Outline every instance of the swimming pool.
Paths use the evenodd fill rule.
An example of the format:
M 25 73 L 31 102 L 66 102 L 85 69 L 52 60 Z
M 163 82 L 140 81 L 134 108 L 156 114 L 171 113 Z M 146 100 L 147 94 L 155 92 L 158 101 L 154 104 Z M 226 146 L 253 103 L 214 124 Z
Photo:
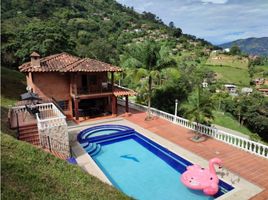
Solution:
M 181 183 L 180 178 L 181 174 L 186 170 L 186 166 L 193 164 L 184 159 L 144 136 L 136 132 L 135 130 L 125 126 L 116 125 L 104 125 L 90 128 L 83 131 L 78 135 L 78 141 L 91 156 L 113 185 L 125 193 L 137 199 L 146 200 L 154 199 L 158 200 L 166 199 L 170 200 L 175 199 L 213 199 L 222 195 L 233 189 L 233 187 L 222 181 L 220 181 L 220 191 L 213 197 L 206 196 L 200 191 L 196 191 L 188 189 Z

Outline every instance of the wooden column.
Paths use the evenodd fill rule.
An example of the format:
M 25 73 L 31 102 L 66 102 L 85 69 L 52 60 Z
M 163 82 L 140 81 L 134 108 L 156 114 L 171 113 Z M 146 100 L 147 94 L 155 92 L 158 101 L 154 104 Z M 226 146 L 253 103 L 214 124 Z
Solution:
M 73 89 L 73 93 L 76 97 L 77 95 L 77 75 L 75 72 L 73 79 L 73 84 L 72 82 Z
M 112 114 L 115 115 L 117 114 L 117 109 L 116 106 L 117 108 L 116 102 L 116 98 L 113 94 L 112 99 Z
M 113 92 L 114 84 L 114 72 L 111 72 L 111 80 L 112 90 Z
M 128 95 L 126 95 L 125 98 L 125 112 L 128 113 L 129 112 L 128 99 Z
M 79 99 L 76 99 L 75 97 L 74 101 L 74 105 L 75 115 L 76 120 L 79 120 L 79 109 L 78 111 L 79 105 Z
M 70 98 L 69 101 L 69 105 L 68 109 L 70 112 L 71 117 L 72 119 L 74 114 L 73 111 L 72 107 L 73 109 L 72 102 L 72 98 Z

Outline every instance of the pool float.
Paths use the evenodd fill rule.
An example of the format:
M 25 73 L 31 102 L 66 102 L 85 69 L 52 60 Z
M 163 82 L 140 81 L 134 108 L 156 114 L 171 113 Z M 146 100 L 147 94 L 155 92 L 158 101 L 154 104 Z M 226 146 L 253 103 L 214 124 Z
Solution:
M 203 190 L 203 192 L 207 195 L 213 195 L 217 193 L 219 188 L 218 184 L 219 182 L 214 166 L 216 164 L 220 166 L 221 166 L 222 161 L 218 158 L 214 158 L 209 161 L 209 169 L 205 169 L 200 167 L 199 165 L 195 164 L 187 167 L 187 170 L 182 174 L 181 179 L 182 183 L 189 188 L 195 190 Z

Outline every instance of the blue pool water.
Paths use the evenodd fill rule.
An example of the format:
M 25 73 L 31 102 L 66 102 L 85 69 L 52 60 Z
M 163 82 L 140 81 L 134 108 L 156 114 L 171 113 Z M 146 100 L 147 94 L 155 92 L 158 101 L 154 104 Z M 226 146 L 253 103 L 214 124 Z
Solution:
M 171 152 L 161 146 L 136 132 L 132 128 L 132 131 L 127 130 L 127 134 L 122 134 L 113 132 L 108 135 L 101 135 L 94 137 L 87 137 L 85 131 L 83 137 L 78 138 L 79 141 L 85 143 L 85 141 L 97 143 L 101 145 L 101 150 L 96 155 L 92 156 L 94 160 L 114 186 L 128 195 L 141 200 L 165 200 L 185 199 L 194 200 L 213 199 L 233 189 L 233 187 L 221 181 L 220 182 L 220 191 L 213 197 L 205 196 L 202 191 L 190 190 L 183 185 L 180 180 L 181 174 L 186 170 L 186 166 L 191 165 L 191 163 Z

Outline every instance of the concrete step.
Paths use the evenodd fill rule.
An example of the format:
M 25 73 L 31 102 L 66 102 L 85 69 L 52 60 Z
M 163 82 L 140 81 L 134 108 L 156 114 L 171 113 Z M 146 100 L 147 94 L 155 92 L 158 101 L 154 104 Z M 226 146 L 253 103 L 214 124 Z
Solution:
M 19 140 L 28 139 L 28 138 L 31 139 L 29 138 L 39 139 L 39 135 L 34 133 L 33 134 L 21 135 L 19 135 Z
M 34 145 L 39 146 L 40 144 L 39 138 L 35 139 L 37 138 L 28 138 L 20 140 L 26 142 L 27 142 Z
M 34 130 L 34 129 L 38 130 L 38 129 L 37 125 L 30 125 L 26 126 L 20 127 L 19 128 L 20 131 L 27 130 Z
M 21 134 L 24 134 L 25 135 L 29 133 L 38 133 L 38 129 L 25 129 L 23 130 L 19 130 L 21 136 Z

